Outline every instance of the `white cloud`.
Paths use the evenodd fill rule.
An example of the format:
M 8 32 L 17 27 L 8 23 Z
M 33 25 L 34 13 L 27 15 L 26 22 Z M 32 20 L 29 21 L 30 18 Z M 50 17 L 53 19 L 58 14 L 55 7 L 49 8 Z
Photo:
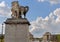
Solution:
M 54 15 L 57 15 L 55 16 L 60 17 L 60 8 L 58 8 L 54 11 Z
M 52 4 L 59 4 L 60 2 L 60 0 L 50 0 L 49 2 Z
M 11 13 L 10 9 L 5 2 L 6 1 L 2 1 L 1 3 L 0 1 L 0 16 L 5 17 L 10 17 Z
M 3 1 L 0 3 L 0 7 L 5 7 L 5 1 Z
M 38 2 L 45 2 L 45 1 L 50 3 L 51 4 L 60 4 L 60 0 L 38 0 Z
M 1 21 L 0 25 L 0 35 L 2 31 L 2 24 L 1 23 L 5 21 L 5 19 L 3 19 L 11 16 L 11 12 L 9 6 L 4 2 L 6 1 L 2 1 L 1 3 L 0 1 L 0 19 L 1 19 L 0 23 Z M 6 31 L 5 30 L 5 24 L 4 27 L 3 31 Z M 2 32 L 4 33 L 6 32 Z
M 46 32 L 56 33 L 54 34 L 59 33 L 60 33 L 60 8 L 57 8 L 57 9 L 49 14 L 49 16 L 44 17 L 46 18 L 39 17 L 34 21 L 31 22 L 31 26 L 29 27 L 31 27 L 30 32 L 36 37 L 40 37 Z
M 46 0 L 38 0 L 38 2 L 44 2 Z

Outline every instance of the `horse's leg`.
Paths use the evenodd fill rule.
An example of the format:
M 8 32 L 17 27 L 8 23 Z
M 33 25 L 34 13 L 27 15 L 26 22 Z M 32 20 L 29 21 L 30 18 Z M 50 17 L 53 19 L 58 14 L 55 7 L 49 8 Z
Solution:
M 22 18 L 21 13 L 20 11 L 19 14 L 19 18 Z
M 24 14 L 24 18 L 26 18 L 26 14 Z

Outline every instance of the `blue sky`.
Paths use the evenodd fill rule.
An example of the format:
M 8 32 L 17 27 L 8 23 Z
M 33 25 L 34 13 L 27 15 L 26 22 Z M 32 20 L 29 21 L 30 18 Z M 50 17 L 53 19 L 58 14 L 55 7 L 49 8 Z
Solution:
M 59 19 L 59 13 L 60 13 L 60 1 L 59 0 L 18 0 L 20 5 L 23 5 L 23 6 L 29 6 L 29 10 L 27 14 L 27 16 L 26 16 L 28 20 L 31 22 L 30 31 L 33 35 L 37 36 L 37 35 L 39 35 L 38 37 L 41 36 L 41 34 L 44 34 L 44 32 L 49 31 L 49 32 L 60 33 L 60 31 L 57 30 L 56 32 L 55 29 L 58 27 L 59 30 L 59 26 L 60 24 L 58 24 L 58 22 L 60 23 L 59 21 L 60 19 Z M 11 2 L 15 0 L 0 0 L 0 24 L 2 24 L 4 20 L 5 21 L 8 18 L 10 17 L 11 14 L 10 9 L 11 9 Z M 56 21 L 57 21 L 57 26 L 54 23 L 52 23 L 50 21 L 55 21 L 56 24 Z M 48 26 L 49 26 L 49 28 L 48 29 L 46 29 L 47 27 L 46 28 L 48 22 L 49 25 Z M 46 20 L 46 24 L 44 24 Z M 42 24 L 42 26 L 40 24 Z M 52 27 L 50 28 L 50 26 Z M 55 28 L 55 26 L 57 27 Z M 37 29 L 36 27 L 38 27 Z M 38 33 L 36 33 L 37 31 Z M 44 26 L 45 26 L 45 29 Z M 53 18 L 53 20 L 52 19 Z M 39 23 L 41 23 L 39 24 Z M 52 29 L 50 30 L 50 29 Z M 54 18 L 53 17 L 54 17 Z M 44 21 L 44 22 L 43 22 Z M 42 22 L 43 22 L 43 23 Z M 51 23 L 51 24 L 50 23 Z M 51 26 L 52 25 L 52 26 Z M 34 28 L 35 27 L 35 28 Z M 50 31 L 49 30 L 50 30 Z M 52 30 L 52 31 L 51 31 Z
M 18 0 L 20 4 L 20 5 L 27 6 L 25 5 L 29 6 L 29 10 L 27 14 L 27 19 L 28 17 L 29 21 L 35 20 L 38 16 L 44 17 L 43 18 L 47 16 L 48 14 L 49 16 L 49 13 L 55 10 L 55 9 L 60 7 L 60 4 L 56 4 L 52 5 L 48 2 L 38 2 L 38 0 Z M 0 0 L 0 2 L 5 1 L 5 5 L 6 3 L 10 8 L 11 6 L 11 2 L 15 0 L 7 0 L 9 1 L 5 0 Z

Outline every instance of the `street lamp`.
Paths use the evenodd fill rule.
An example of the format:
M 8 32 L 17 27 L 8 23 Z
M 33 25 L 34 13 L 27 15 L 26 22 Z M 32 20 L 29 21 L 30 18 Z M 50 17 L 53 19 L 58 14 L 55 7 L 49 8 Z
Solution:
M 3 42 L 4 35 L 3 34 L 3 25 L 2 23 L 2 27 L 1 36 L 1 42 Z
M 2 24 L 2 36 L 3 34 L 3 22 Z

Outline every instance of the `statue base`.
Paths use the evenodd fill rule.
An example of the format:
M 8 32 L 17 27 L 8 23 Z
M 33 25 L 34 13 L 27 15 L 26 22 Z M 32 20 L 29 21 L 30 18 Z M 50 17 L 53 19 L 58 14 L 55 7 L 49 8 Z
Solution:
M 6 20 L 5 25 L 5 37 L 4 41 L 7 42 L 29 42 L 28 35 L 29 37 L 29 26 L 30 24 L 27 19 L 22 18 L 18 19 L 16 19 L 10 18 Z

